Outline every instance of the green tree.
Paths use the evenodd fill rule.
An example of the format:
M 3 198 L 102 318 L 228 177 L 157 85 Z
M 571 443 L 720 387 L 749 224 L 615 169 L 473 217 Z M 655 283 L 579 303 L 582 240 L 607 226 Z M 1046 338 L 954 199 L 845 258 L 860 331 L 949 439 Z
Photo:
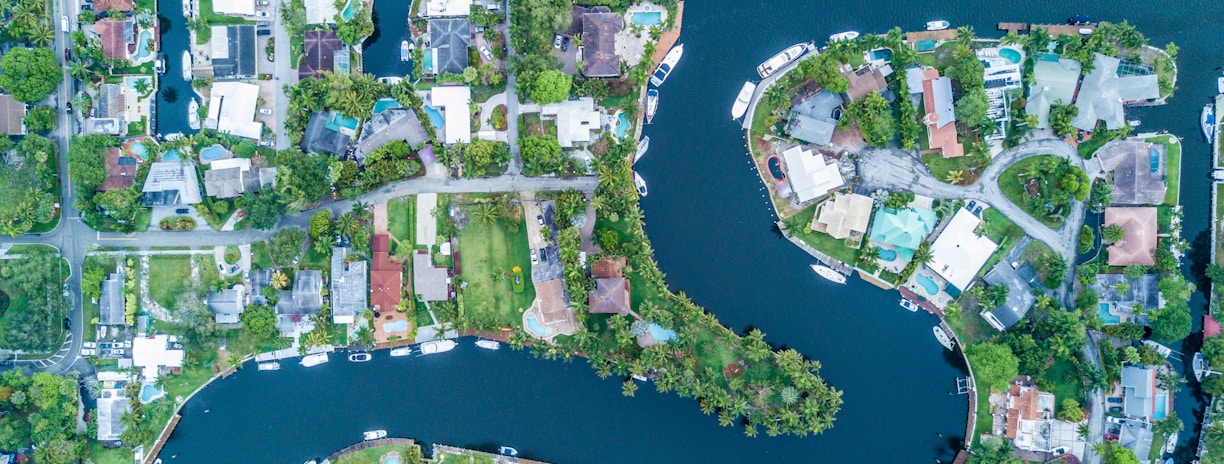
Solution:
M 556 103 L 566 100 L 569 95 L 572 83 L 572 77 L 559 70 L 548 70 L 540 73 L 531 85 L 530 97 L 533 102 L 540 104 Z
M 23 121 L 28 131 L 45 135 L 56 128 L 58 120 L 58 112 L 52 107 L 40 105 L 36 105 L 29 109 Z
M 981 126 L 987 122 L 987 112 L 990 107 L 984 88 L 976 87 L 965 91 L 961 97 L 955 104 L 955 113 L 956 119 L 967 126 L 976 127 Z
M 1125 231 L 1119 224 L 1110 224 L 1105 226 L 1101 230 L 1101 236 L 1104 241 L 1111 243 L 1116 243 L 1121 241 L 1124 239 Z
M 1076 130 L 1071 121 L 1078 115 L 1078 107 L 1070 104 L 1056 104 L 1051 107 L 1048 120 L 1051 128 L 1057 136 L 1065 136 L 1074 133 Z
M 503 142 L 496 142 L 484 140 L 475 140 L 462 148 L 462 158 L 464 166 L 464 176 L 469 177 L 475 177 L 487 175 L 490 168 L 497 164 L 506 163 L 509 159 L 509 147 Z
M 965 349 L 965 353 L 969 360 L 979 383 L 998 391 L 1003 390 L 1018 373 L 1018 360 L 1007 346 L 992 342 L 985 342 L 972 343 Z
M 1083 420 L 1085 416 L 1085 412 L 1080 406 L 1077 400 L 1073 398 L 1064 398 L 1061 402 L 1058 412 L 1058 418 L 1061 420 L 1075 423 Z
M 275 311 L 272 307 L 265 305 L 252 305 L 246 307 L 240 315 L 240 319 L 243 325 L 243 329 L 250 334 L 257 340 L 268 340 L 272 339 L 278 335 L 278 331 L 276 327 L 277 319 Z
M 1148 319 L 1152 327 L 1152 338 L 1163 343 L 1171 343 L 1182 340 L 1189 335 L 1192 323 L 1188 308 L 1184 304 L 1180 306 L 1167 306 L 1163 309 L 1149 314 Z
M 874 147 L 885 147 L 890 143 L 895 133 L 895 122 L 887 100 L 877 92 L 873 92 L 866 98 L 849 106 L 849 113 L 860 129 L 867 143 Z
M 247 191 L 242 198 L 245 212 L 244 221 L 252 228 L 263 230 L 269 230 L 275 227 L 281 216 L 286 211 L 285 206 L 280 202 L 277 190 L 265 190 L 258 193 Z
M 285 228 L 276 232 L 270 240 L 269 249 L 273 263 L 280 267 L 288 267 L 293 265 L 293 261 L 302 253 L 302 245 L 306 238 L 305 234 L 300 229 L 292 228 Z
M 1087 225 L 1083 225 L 1079 237 L 1078 251 L 1082 254 L 1092 250 L 1095 245 L 1095 240 L 1096 238 L 1094 229 Z
M 0 87 L 12 94 L 16 100 L 28 103 L 40 101 L 52 93 L 63 79 L 60 67 L 56 60 L 55 52 L 48 48 L 37 48 L 33 49 L 18 47 L 6 53 L 0 61 Z
M 1015 449 L 1010 440 L 1000 437 L 992 437 L 981 440 L 981 446 L 970 454 L 969 464 L 1022 464 L 1024 461 L 1012 454 Z
M 532 135 L 519 138 L 520 144 L 520 150 L 523 161 L 524 173 L 530 176 L 537 176 L 560 173 L 562 158 L 561 148 L 556 138 L 545 135 Z
M 108 216 L 118 219 L 129 221 L 133 220 L 140 209 L 142 209 L 142 205 L 139 201 L 141 192 L 133 188 L 123 188 L 102 192 L 94 197 L 95 205 L 105 211 Z
M 309 225 L 309 236 L 314 240 L 318 241 L 326 238 L 330 232 L 332 219 L 330 210 L 324 209 L 314 214 L 311 218 Z

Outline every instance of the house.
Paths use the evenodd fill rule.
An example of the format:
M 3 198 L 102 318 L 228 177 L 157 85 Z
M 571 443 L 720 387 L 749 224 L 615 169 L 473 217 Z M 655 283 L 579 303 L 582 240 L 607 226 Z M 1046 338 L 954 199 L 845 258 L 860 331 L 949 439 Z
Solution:
M 804 203 L 823 196 L 831 191 L 844 185 L 844 180 L 836 163 L 825 159 L 823 155 L 807 150 L 800 146 L 795 146 L 782 152 L 782 157 L 786 167 L 786 177 L 799 203 Z
M 875 242 L 889 246 L 895 250 L 897 255 L 896 259 L 907 262 L 912 260 L 913 253 L 933 230 L 936 220 L 936 214 L 931 210 L 912 208 L 906 208 L 901 210 L 884 209 L 876 214 L 872 223 L 870 239 Z
M 1124 448 L 1130 449 L 1135 452 L 1137 456 L 1149 456 L 1151 449 L 1154 433 L 1150 424 L 1146 422 L 1126 419 L 1121 421 L 1118 436 L 1118 444 Z
M 1082 67 L 1081 63 L 1075 60 L 1059 58 L 1058 54 L 1050 53 L 1043 53 L 1033 59 L 1033 83 L 1029 88 L 1028 97 L 1025 109 L 1026 114 L 1036 115 L 1038 120 L 1037 128 L 1044 129 L 1049 127 L 1049 114 L 1053 104 L 1068 105 L 1072 103 L 1078 85 Z
M 213 0 L 212 3 L 213 12 L 221 15 L 244 16 L 256 16 L 256 6 L 254 0 Z
M 1055 404 L 1055 395 L 1040 391 L 1028 377 L 1020 376 L 1013 381 L 1006 393 L 1005 436 L 1013 441 L 1016 448 L 1027 451 L 1048 451 L 1052 448 L 1048 431 L 1050 421 L 1054 420 Z M 1044 428 L 1048 433 L 1041 433 Z
M 460 16 L 465 17 L 469 15 L 473 0 L 424 0 L 422 7 L 422 16 L 427 17 L 456 17 Z
M 132 18 L 120 20 L 107 18 L 94 23 L 95 32 L 99 37 L 104 57 L 115 59 L 128 59 L 135 50 L 136 45 L 135 24 Z
M 335 24 L 335 16 L 339 13 L 334 0 L 304 0 L 303 4 L 306 15 L 306 23 L 313 25 L 319 24 L 326 25 L 331 25 Z
M 578 324 L 573 309 L 570 305 L 561 279 L 554 279 L 535 283 L 536 298 L 530 311 L 529 315 L 534 317 L 543 328 L 546 333 L 535 333 L 538 328 L 532 325 L 529 321 L 526 327 L 529 333 L 541 338 L 564 334 L 568 335 L 575 333 L 578 329 Z
M 212 36 L 210 43 L 212 70 L 214 78 L 247 78 L 256 76 L 257 45 L 256 40 L 256 31 L 254 25 L 230 25 L 226 26 L 211 26 Z M 248 0 L 247 3 L 254 4 Z
M 132 365 L 140 370 L 143 379 L 147 382 L 155 381 L 162 370 L 178 371 L 182 367 L 185 354 L 181 346 L 177 341 L 177 337 L 172 335 L 159 334 L 155 335 L 137 337 L 132 342 Z
M 331 309 L 334 322 L 338 324 L 350 324 L 355 322 L 357 316 L 369 308 L 367 291 L 368 287 L 367 262 L 359 258 L 349 259 L 349 247 L 334 247 L 331 259 L 331 282 L 330 289 Z
M 258 85 L 239 82 L 215 82 L 212 87 L 208 105 L 207 118 L 202 122 L 205 128 L 211 129 L 245 138 L 256 140 L 260 140 L 264 127 L 261 122 L 255 121 L 256 109 L 259 97 L 259 89 Z
M 110 326 L 112 325 L 123 326 L 127 325 L 125 309 L 126 305 L 124 289 L 124 276 L 120 273 L 111 273 L 108 278 L 100 283 L 100 292 L 98 301 L 99 311 L 99 320 L 98 325 Z
M 279 296 L 275 311 L 280 315 L 305 315 L 317 313 L 322 307 L 322 295 L 323 283 L 322 270 L 299 270 L 294 273 L 294 280 L 292 290 L 278 292 Z
M 1009 291 L 1005 302 L 992 310 L 980 312 L 980 316 L 992 327 L 1001 332 L 1006 330 L 1022 320 L 1035 301 L 1033 293 L 1029 291 L 1021 291 L 1029 286 L 1013 263 L 1018 264 L 1022 267 L 1027 265 L 1017 263 L 1019 256 L 1028 244 L 1022 242 L 1012 249 L 1017 254 L 1014 258 L 1010 255 L 1001 261 L 984 276 L 983 280 L 990 285 L 1001 285 L 1017 290 Z
M 425 129 L 414 110 L 409 108 L 392 108 L 372 115 L 363 126 L 354 151 L 354 156 L 359 163 L 363 164 L 366 157 L 375 150 L 392 141 L 403 140 L 416 149 L 422 147 L 430 140 Z
M 975 233 L 983 221 L 966 208 L 960 208 L 933 243 L 930 250 L 932 258 L 927 267 L 935 272 L 960 291 L 966 290 L 977 274 L 999 246 L 986 236 Z
M 269 268 L 253 270 L 249 272 L 249 279 L 251 286 L 251 304 L 260 305 L 264 305 L 268 304 L 268 300 L 263 294 L 263 289 L 270 286 L 274 270 Z
M 593 132 L 600 129 L 600 113 L 596 108 L 595 99 L 588 97 L 581 97 L 577 99 L 544 105 L 541 110 L 541 116 L 547 118 L 555 118 L 558 142 L 562 148 L 572 148 L 579 144 L 584 145 L 591 142 L 593 138 Z
M 1124 110 L 1126 104 L 1155 100 L 1160 97 L 1158 78 L 1151 67 L 1121 61 L 1117 58 L 1096 53 L 1092 71 L 1084 77 L 1075 103 L 1079 113 L 1072 119 L 1072 126 L 1085 131 L 1094 131 L 1099 121 L 1103 121 L 1109 130 L 1118 130 L 1126 125 Z
M 434 301 L 444 301 L 450 299 L 449 280 L 448 270 L 444 267 L 434 267 L 429 252 L 418 250 L 413 255 L 413 283 L 414 293 L 422 300 L 427 302 Z
M 1124 232 L 1123 239 L 1108 246 L 1108 265 L 1113 266 L 1126 266 L 1132 264 L 1150 266 L 1155 264 L 1155 253 L 1157 245 L 1157 207 L 1113 207 L 1105 209 L 1103 225 L 1107 226 L 1115 224 L 1121 226 Z
M 124 388 L 106 388 L 99 392 L 100 396 L 97 400 L 97 415 L 96 419 L 97 431 L 96 439 L 103 442 L 118 441 L 126 429 L 121 417 L 130 410 L 131 400 L 125 396 Z
M 624 18 L 620 13 L 591 11 L 583 14 L 582 19 L 582 40 L 584 47 L 582 58 L 582 73 L 588 77 L 614 77 L 620 75 L 621 67 L 621 59 L 616 46 L 616 35 L 624 29 Z
M 825 233 L 836 239 L 852 238 L 860 241 L 867 230 L 873 206 L 873 200 L 869 197 L 853 193 L 836 192 L 832 197 L 820 204 L 809 227 L 813 231 Z
M 846 69 L 842 74 L 847 80 L 848 87 L 845 93 L 849 102 L 858 101 L 864 99 L 872 93 L 879 92 L 887 92 L 887 76 L 892 73 L 891 67 L 887 65 L 878 67 L 870 64 L 863 66 L 856 70 Z
M 143 203 L 148 207 L 163 206 L 174 206 L 198 204 L 202 202 L 198 180 L 194 165 L 187 163 L 173 162 L 155 162 L 151 164 L 142 192 Z
M 125 101 L 122 86 L 118 84 L 103 84 L 99 86 L 98 95 L 95 101 L 96 117 L 107 119 L 122 119 L 125 113 Z
M 106 191 L 124 188 L 129 188 L 133 186 L 135 181 L 138 167 L 136 158 L 131 156 L 123 156 L 120 148 L 116 147 L 109 147 L 107 150 L 107 156 L 105 161 L 106 171 L 106 180 L 96 189 L 99 191 Z
M 133 11 L 133 0 L 95 0 L 93 3 L 93 10 L 97 16 L 106 16 L 102 13 L 113 11 L 129 12 Z
M 351 142 L 351 136 L 340 131 L 338 127 L 330 127 L 331 112 L 317 112 L 312 114 L 301 141 L 302 149 L 307 153 L 325 153 L 339 156 L 345 154 Z
M 397 310 L 402 297 L 403 289 L 403 264 L 391 260 L 389 246 L 389 236 L 385 234 L 376 234 L 373 238 L 371 247 L 372 251 L 373 264 L 370 276 L 371 299 L 370 304 L 374 311 L 383 312 Z
M 596 289 L 589 293 L 589 302 L 588 311 L 593 314 L 618 314 L 623 316 L 632 313 L 630 295 L 630 282 L 621 276 L 614 278 L 602 278 L 596 279 Z
M 219 291 L 210 291 L 207 296 L 207 307 L 214 315 L 215 319 L 218 324 L 235 324 L 240 322 L 240 315 L 243 311 L 245 306 L 245 288 L 241 285 L 236 285 L 232 288 Z
M 842 113 L 843 100 L 840 95 L 822 89 L 810 97 L 802 100 L 793 105 L 785 131 L 793 138 L 817 145 L 830 146 L 832 137 Z
M 448 73 L 461 74 L 468 65 L 468 48 L 471 44 L 471 25 L 467 19 L 453 18 L 446 19 L 432 19 L 428 21 L 428 31 L 430 38 L 430 48 L 425 52 L 432 53 L 432 69 L 425 69 L 427 73 L 439 74 Z
M 1124 412 L 1128 416 L 1150 420 L 1157 409 L 1157 399 L 1166 400 L 1158 395 L 1156 370 L 1141 366 L 1127 365 L 1122 368 L 1120 383 L 1123 393 L 1123 404 Z
M 1125 322 L 1137 322 L 1143 324 L 1147 324 L 1146 312 L 1159 309 L 1161 305 L 1158 284 L 1159 276 L 1154 274 L 1145 274 L 1136 279 L 1132 279 L 1122 274 L 1098 274 L 1093 285 L 1098 296 L 1098 302 L 1102 310 L 1100 317 L 1103 323 L 1109 325 Z
M 430 91 L 430 106 L 443 112 L 444 120 L 443 139 L 448 146 L 457 143 L 469 143 L 471 139 L 471 91 L 469 87 L 465 86 L 442 85 L 433 87 Z
M 220 198 L 232 198 L 237 197 L 248 191 L 256 192 L 262 189 L 263 183 L 260 171 L 253 170 L 250 159 L 246 158 L 228 158 L 209 162 L 210 169 L 204 174 L 205 189 L 209 196 Z
M 303 61 L 298 68 L 299 80 L 318 76 L 325 72 L 333 72 L 335 68 L 335 56 L 337 51 L 346 47 L 333 30 L 311 30 L 305 32 L 303 45 L 304 49 Z M 330 4 L 330 0 L 322 0 Z
M 1111 172 L 1113 178 L 1112 205 L 1143 205 L 1163 203 L 1167 189 L 1166 178 L 1167 162 L 1165 145 L 1146 142 L 1139 139 L 1129 139 L 1122 141 L 1112 141 L 1097 151 L 1096 156 L 1104 171 Z
M 0 131 L 11 136 L 26 135 L 26 129 L 24 123 L 24 118 L 26 114 L 27 108 L 26 104 L 15 99 L 9 94 L 0 94 Z
M 944 158 L 964 156 L 964 146 L 958 142 L 955 121 L 955 115 L 951 79 L 945 76 L 940 76 L 936 69 L 924 69 L 923 90 L 923 101 L 925 113 L 923 121 L 928 131 L 928 140 L 931 150 L 938 150 Z

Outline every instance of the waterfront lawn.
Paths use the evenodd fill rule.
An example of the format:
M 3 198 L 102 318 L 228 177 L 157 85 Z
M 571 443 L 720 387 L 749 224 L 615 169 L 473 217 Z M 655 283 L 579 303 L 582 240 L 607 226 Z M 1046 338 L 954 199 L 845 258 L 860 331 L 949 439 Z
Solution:
M 770 121 L 773 113 L 777 106 L 773 104 L 767 99 L 763 98 L 758 100 L 757 105 L 753 113 L 753 117 L 750 132 L 750 137 L 757 137 L 766 135 L 771 133 Z
M 975 413 L 976 417 L 974 432 L 971 440 L 974 447 L 980 443 L 980 437 L 984 434 L 992 434 L 993 418 L 989 401 L 990 389 L 978 381 L 974 376 L 976 396 L 976 409 Z
M 530 307 L 535 297 L 534 287 L 530 286 L 523 293 L 513 293 L 512 282 L 504 276 L 509 274 L 513 266 L 521 266 L 525 275 L 530 275 L 531 267 L 525 221 L 520 220 L 514 229 L 508 229 L 500 222 L 485 226 L 473 218 L 459 233 L 459 249 L 462 254 L 461 276 L 467 287 L 463 293 L 465 311 L 473 317 L 488 317 L 504 327 L 518 327 L 522 325 L 521 313 Z
M 251 251 L 252 269 L 262 269 L 274 267 L 273 266 L 267 242 L 256 242 L 251 245 Z
M 846 246 L 845 240 L 837 239 L 820 232 L 810 232 L 808 228 L 817 209 L 817 205 L 812 205 L 800 211 L 791 218 L 787 223 L 802 224 L 799 228 L 789 230 L 793 235 L 814 248 L 849 265 L 855 265 L 857 261 L 858 250 Z
M 167 394 L 166 398 L 173 399 L 180 397 L 186 399 L 189 395 L 207 382 L 214 374 L 211 360 L 203 366 L 199 367 L 184 367 L 181 374 L 168 376 L 165 389 Z M 211 352 L 214 356 L 216 352 Z
M 89 441 L 88 458 L 87 462 L 91 462 L 94 464 L 131 464 L 134 458 L 133 449 L 126 447 L 108 449 L 104 448 L 101 442 L 91 439 Z
M 1164 204 L 1171 205 L 1177 205 L 1179 200 L 1180 186 L 1181 156 L 1181 146 L 1179 141 L 1174 139 L 1172 135 L 1162 135 L 1155 137 L 1145 139 L 1146 142 L 1153 143 L 1160 143 L 1165 145 L 1167 153 L 1166 160 L 1167 165 L 1166 174 L 1167 189 Z
M 1216 208 L 1213 228 L 1218 235 L 1220 233 L 1221 225 L 1221 220 L 1224 220 L 1224 184 L 1214 184 L 1215 192 Z M 1224 265 L 1224 240 L 1217 239 L 1215 242 L 1215 261 L 1217 265 Z
M 415 213 L 416 197 L 412 196 L 392 199 L 387 201 L 388 233 L 408 249 L 396 253 L 405 256 L 409 254 L 406 250 L 412 248 L 415 244 Z
M 382 445 L 351 452 L 338 457 L 334 462 L 337 464 L 379 464 L 381 457 L 391 452 L 397 452 L 403 460 L 408 456 L 417 456 L 421 453 L 418 451 L 414 452 L 410 449 L 410 445 Z M 466 457 L 461 457 L 462 459 L 451 460 L 454 462 L 469 462 Z
M 1163 447 L 1168 438 L 1167 434 L 1155 431 L 1149 451 L 1148 462 L 1156 463 L 1160 462 L 1160 458 L 1163 453 Z
M 190 287 L 191 271 L 190 255 L 158 255 L 149 257 L 149 273 L 150 279 L 148 291 L 153 301 L 168 309 L 175 307 L 177 299 L 175 295 Z

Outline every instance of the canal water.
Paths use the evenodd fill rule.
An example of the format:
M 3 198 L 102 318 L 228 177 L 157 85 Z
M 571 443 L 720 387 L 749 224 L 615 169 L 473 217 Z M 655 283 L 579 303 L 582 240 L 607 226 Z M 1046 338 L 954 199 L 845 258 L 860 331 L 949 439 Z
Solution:
M 159 88 L 157 94 L 157 125 L 153 132 L 160 135 L 176 133 L 190 134 L 197 132 L 189 127 L 188 118 L 189 102 L 196 97 L 189 80 L 183 78 L 183 65 L 182 52 L 190 48 L 190 36 L 183 13 L 183 0 L 158 0 L 157 4 L 159 13 L 161 49 L 166 61 L 166 72 L 159 77 Z
M 307 369 L 292 365 L 272 374 L 248 369 L 206 388 L 183 409 L 184 418 L 161 455 L 173 462 L 298 462 L 328 454 L 358 440 L 363 430 L 384 428 L 392 435 L 490 450 L 501 444 L 517 447 L 525 456 L 560 463 L 585 462 L 949 462 L 964 438 L 967 398 L 955 394 L 955 378 L 965 374 L 958 356 L 941 348 L 930 333 L 935 317 L 898 308 L 898 296 L 856 280 L 840 287 L 817 278 L 806 266 L 814 261 L 772 230 L 774 218 L 763 188 L 745 153 L 743 134 L 728 112 L 741 83 L 756 78 L 754 66 L 788 45 L 842 31 L 883 32 L 895 25 L 916 29 L 936 18 L 974 27 L 982 36 L 993 36 L 996 21 L 1060 22 L 1074 14 L 1090 14 L 1094 20 L 1132 21 L 1159 46 L 1171 40 L 1181 45 L 1179 90 L 1170 105 L 1134 112 L 1145 130 L 1166 129 L 1185 138 L 1182 191 L 1185 237 L 1206 250 L 1209 151 L 1198 132 L 1197 111 L 1214 90 L 1214 59 L 1224 55 L 1224 45 L 1214 37 L 1224 22 L 1224 5 L 1184 1 L 1117 4 L 1100 0 L 1082 2 L 1073 10 L 1054 0 L 1018 2 L 968 0 L 845 2 L 704 0 L 687 4 L 684 21 L 685 56 L 661 91 L 661 112 L 646 132 L 652 139 L 651 151 L 637 166 L 653 193 L 643 201 L 647 230 L 667 281 L 737 330 L 760 327 L 772 343 L 792 347 L 823 363 L 823 378 L 846 393 L 834 429 L 815 437 L 744 438 L 741 428 L 719 428 L 715 417 L 700 414 L 696 402 L 642 388 L 634 399 L 620 396 L 619 379 L 600 380 L 586 364 L 543 361 L 509 350 L 481 352 L 467 342 L 454 352 L 427 358 L 391 360 L 380 352 L 371 363 L 351 364 L 336 355 L 328 365 Z M 1177 396 L 1176 413 L 1189 425 L 1204 404 L 1192 380 Z M 381 17 L 379 42 L 398 43 L 398 33 Z M 1198 330 L 1206 301 L 1198 294 L 1192 302 Z M 389 59 L 366 60 L 367 70 L 377 75 Z M 1200 342 L 1194 337 L 1182 349 L 1190 352 Z M 1182 433 L 1184 445 L 1194 434 Z
M 412 71 L 412 62 L 400 60 L 400 49 L 402 40 L 411 39 L 407 23 L 412 2 L 400 0 L 374 0 L 374 8 L 372 16 L 376 32 L 363 43 L 364 71 L 377 77 L 403 77 Z

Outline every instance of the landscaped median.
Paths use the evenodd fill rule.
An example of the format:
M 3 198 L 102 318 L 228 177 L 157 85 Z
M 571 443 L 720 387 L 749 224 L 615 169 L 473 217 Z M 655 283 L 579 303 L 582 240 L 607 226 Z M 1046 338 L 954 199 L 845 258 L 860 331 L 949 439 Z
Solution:
M 1078 167 L 1071 165 L 1069 161 L 1053 155 L 1039 155 L 1020 160 L 1004 170 L 997 180 L 999 188 L 1010 201 L 1023 209 L 1031 216 L 1051 228 L 1061 227 L 1071 210 L 1071 203 L 1073 199 L 1080 201 L 1087 199 L 1091 184 L 1086 174 Z

